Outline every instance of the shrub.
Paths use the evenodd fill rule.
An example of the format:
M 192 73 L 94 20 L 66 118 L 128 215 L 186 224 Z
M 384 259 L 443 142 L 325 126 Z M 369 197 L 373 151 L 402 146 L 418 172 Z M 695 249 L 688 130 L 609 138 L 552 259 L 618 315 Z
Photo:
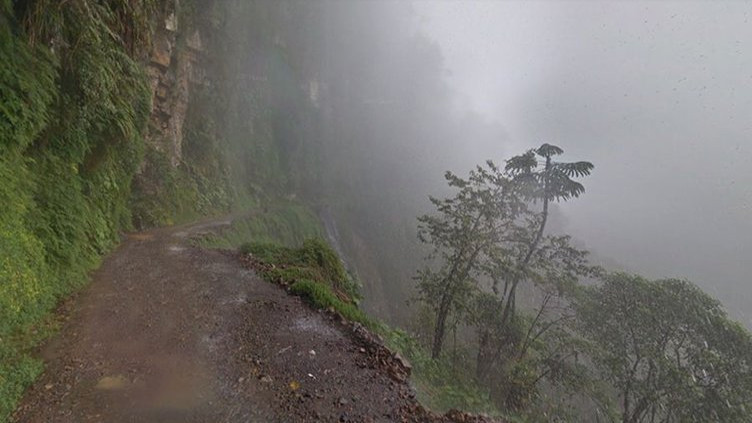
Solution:
M 290 285 L 301 279 L 310 280 L 328 287 L 336 297 L 345 303 L 358 303 L 360 298 L 357 284 L 344 268 L 342 263 L 338 256 L 324 240 L 318 238 L 305 240 L 301 248 L 291 248 L 268 243 L 248 243 L 241 245 L 240 251 L 245 254 L 251 254 L 255 259 L 268 264 L 274 264 L 273 268 L 262 270 L 263 276 L 273 282 L 280 281 Z

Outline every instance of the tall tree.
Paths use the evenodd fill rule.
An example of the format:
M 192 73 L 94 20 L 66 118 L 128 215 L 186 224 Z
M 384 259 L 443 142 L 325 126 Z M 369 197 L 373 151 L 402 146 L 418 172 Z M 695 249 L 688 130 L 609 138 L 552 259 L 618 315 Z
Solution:
M 531 348 L 542 345 L 541 340 L 549 338 L 556 333 L 562 334 L 566 332 L 563 327 L 571 317 L 568 298 L 582 277 L 597 275 L 600 270 L 587 264 L 587 252 L 574 247 L 569 236 L 545 235 L 551 202 L 567 201 L 584 193 L 584 186 L 573 179 L 589 175 L 593 168 L 591 163 L 582 161 L 569 163 L 556 161 L 554 157 L 563 154 L 562 148 L 545 143 L 538 148 L 507 160 L 504 173 L 518 196 L 526 202 L 526 208 L 519 216 L 508 237 L 496 247 L 506 256 L 502 260 L 489 261 L 490 267 L 484 269 L 495 294 L 499 297 L 497 312 L 493 325 L 477 327 L 478 347 L 476 374 L 480 382 L 488 383 L 495 400 L 506 407 L 518 408 L 525 402 L 518 399 L 534 394 L 540 381 L 552 374 L 544 369 L 551 360 L 530 360 L 534 357 L 546 357 L 541 348 Z M 533 315 L 528 317 L 516 311 L 516 301 L 519 288 L 524 282 L 527 286 Z M 510 372 L 524 363 L 531 371 L 526 374 L 540 376 L 518 379 L 517 389 L 509 389 Z M 562 355 L 557 352 L 553 357 L 558 356 L 557 366 L 563 365 L 569 354 Z M 530 363 L 536 363 L 537 369 L 530 368 Z
M 442 348 L 448 315 L 454 310 L 460 309 L 478 286 L 479 277 L 493 284 L 494 294 L 499 294 L 499 285 L 503 282 L 500 326 L 505 327 L 514 311 L 517 287 L 523 280 L 534 279 L 552 283 L 575 280 L 581 272 L 584 255 L 569 245 L 568 238 L 544 237 L 550 202 L 570 199 L 584 193 L 584 187 L 571 178 L 588 175 L 594 166 L 588 162 L 563 163 L 555 161 L 551 158 L 564 152 L 558 147 L 543 143 L 542 146 L 510 159 L 503 170 L 489 161 L 486 167 L 477 167 L 466 180 L 448 172 L 446 178 L 450 186 L 459 190 L 454 197 L 442 200 L 430 198 L 439 213 L 419 217 L 419 239 L 433 248 L 428 258 L 431 265 L 419 272 L 417 279 L 421 299 L 434 309 L 436 317 L 431 356 L 438 357 Z M 542 211 L 534 213 L 529 205 L 542 201 Z M 534 263 L 538 273 L 529 270 Z M 555 270 L 568 269 L 572 271 L 564 272 Z
M 528 271 L 532 260 L 540 247 L 549 215 L 549 206 L 551 202 L 565 201 L 578 197 L 585 191 L 584 186 L 571 178 L 589 175 L 594 167 L 592 163 L 586 161 L 570 162 L 558 162 L 553 160 L 554 156 L 562 155 L 563 151 L 560 147 L 545 143 L 539 147 L 508 160 L 505 167 L 506 174 L 517 184 L 524 198 L 535 203 L 542 202 L 542 209 L 529 224 L 527 233 L 528 237 L 524 238 L 519 253 L 517 264 L 507 283 L 506 300 L 502 309 L 502 324 L 508 322 L 510 315 L 514 312 L 516 301 L 516 295 L 519 284 L 529 276 Z
M 435 311 L 435 323 L 431 356 L 436 359 L 441 353 L 449 314 L 462 308 L 477 286 L 477 279 L 485 262 L 499 255 L 498 247 L 502 238 L 514 228 L 516 218 L 525 210 L 525 204 L 513 188 L 513 184 L 493 162 L 489 161 L 486 167 L 478 166 L 466 180 L 448 171 L 445 176 L 450 186 L 459 190 L 454 197 L 443 199 L 430 198 L 438 213 L 419 217 L 418 237 L 421 241 L 431 245 L 432 250 L 427 259 L 428 265 L 417 273 L 419 298 Z

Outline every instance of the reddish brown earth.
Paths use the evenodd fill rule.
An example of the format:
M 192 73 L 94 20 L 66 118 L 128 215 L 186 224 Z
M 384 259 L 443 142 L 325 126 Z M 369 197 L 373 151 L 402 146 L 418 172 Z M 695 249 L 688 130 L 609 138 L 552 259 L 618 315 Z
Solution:
M 401 369 L 387 350 L 365 331 L 311 309 L 279 287 L 263 281 L 243 266 L 234 253 L 190 247 L 190 238 L 230 222 L 212 222 L 129 235 L 93 275 L 91 285 L 61 308 L 67 322 L 58 335 L 39 351 L 46 363 L 46 371 L 28 391 L 12 420 L 16 422 L 291 422 L 318 421 L 375 422 L 410 421 L 484 421 L 461 414 L 435 416 L 418 405 Z

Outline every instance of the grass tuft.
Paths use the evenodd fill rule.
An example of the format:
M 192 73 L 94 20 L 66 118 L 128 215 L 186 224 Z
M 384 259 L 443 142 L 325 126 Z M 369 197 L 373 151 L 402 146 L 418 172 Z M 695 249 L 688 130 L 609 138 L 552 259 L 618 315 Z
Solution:
M 273 282 L 280 282 L 286 285 L 291 285 L 301 280 L 313 281 L 329 289 L 334 297 L 344 303 L 357 305 L 360 299 L 357 282 L 346 272 L 341 261 L 337 255 L 325 241 L 319 238 L 305 240 L 300 248 L 285 247 L 269 243 L 247 243 L 240 246 L 241 253 L 249 254 L 256 260 L 265 265 L 261 267 L 261 273 L 264 278 Z
M 303 279 L 294 283 L 290 288 L 290 292 L 303 298 L 310 304 L 315 307 L 321 309 L 333 310 L 343 316 L 347 320 L 360 323 L 369 328 L 373 329 L 377 327 L 377 323 L 369 317 L 360 309 L 355 304 L 344 302 L 336 296 L 329 286 L 311 280 Z
M 338 256 L 325 241 L 319 238 L 305 240 L 300 248 L 286 247 L 268 243 L 245 243 L 239 249 L 242 254 L 250 255 L 259 265 L 257 268 L 262 277 L 271 282 L 290 286 L 290 292 L 303 298 L 312 306 L 320 309 L 333 310 L 348 320 L 358 322 L 371 329 L 377 329 L 380 325 L 364 313 L 358 306 L 359 296 L 356 283 L 345 270 Z

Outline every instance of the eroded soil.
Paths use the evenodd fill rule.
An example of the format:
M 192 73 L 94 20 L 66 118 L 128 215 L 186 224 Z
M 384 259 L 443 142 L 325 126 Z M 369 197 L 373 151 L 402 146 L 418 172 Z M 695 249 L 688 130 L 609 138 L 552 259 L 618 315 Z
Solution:
M 264 422 L 343 421 L 354 422 L 431 421 L 475 421 L 462 417 L 435 416 L 419 407 L 409 386 L 380 365 L 371 347 L 352 334 L 352 326 L 310 308 L 279 287 L 263 281 L 252 271 L 244 268 L 234 253 L 190 247 L 190 237 L 230 223 L 219 221 L 129 235 L 93 275 L 91 285 L 63 306 L 62 314 L 68 319 L 60 333 L 39 352 L 46 362 L 46 371 L 29 391 L 12 419 L 17 422 Z

